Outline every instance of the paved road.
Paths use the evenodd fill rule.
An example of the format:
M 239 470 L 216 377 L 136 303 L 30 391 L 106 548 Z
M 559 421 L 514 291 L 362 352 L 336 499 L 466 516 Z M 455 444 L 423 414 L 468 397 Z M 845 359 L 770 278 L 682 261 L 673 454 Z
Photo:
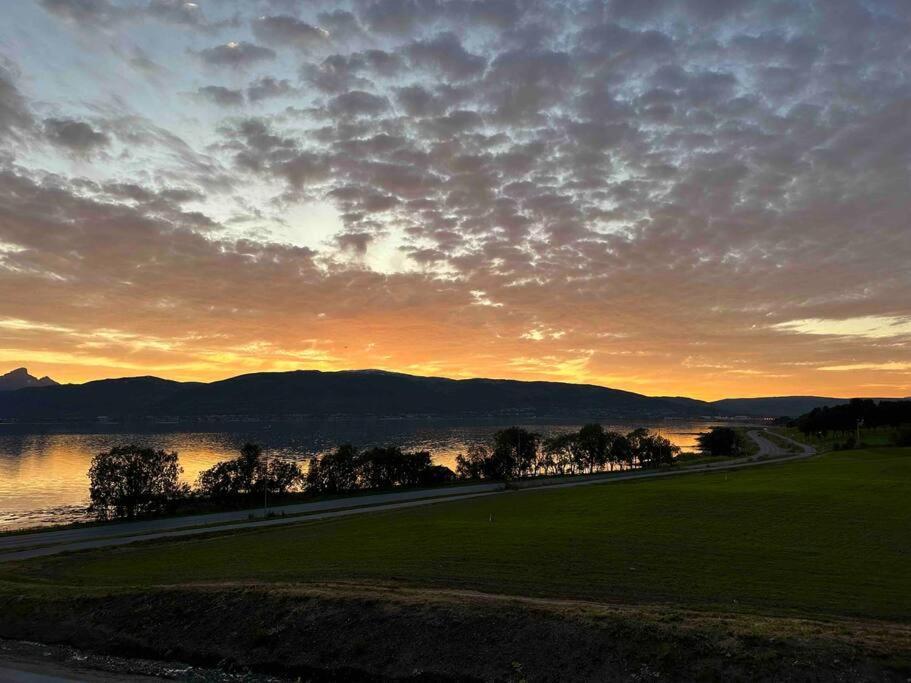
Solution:
M 168 531 L 204 525 L 215 525 L 250 521 L 250 516 L 259 517 L 261 523 L 264 517 L 263 509 L 255 510 L 239 510 L 220 513 L 154 519 L 134 522 L 113 523 L 105 525 L 73 528 L 64 530 L 0 536 L 0 555 L 11 550 L 42 545 L 53 545 L 120 536 L 126 536 Z M 307 503 L 288 505 L 269 508 L 269 512 L 274 515 L 296 515 L 363 506 L 372 506 L 395 502 L 401 502 L 490 492 L 506 489 L 502 483 L 493 483 L 447 488 L 439 488 L 357 496 Z
M 779 446 L 765 437 L 759 430 L 754 430 L 747 433 L 756 442 L 759 447 L 759 451 L 755 457 L 776 456 L 789 453 L 785 449 Z M 798 455 L 807 456 L 815 454 L 815 449 L 811 446 L 803 444 L 783 436 L 778 435 L 780 438 L 797 446 L 802 450 Z
M 501 485 L 499 489 L 484 493 L 442 496 L 399 502 L 374 505 L 328 512 L 318 512 L 302 516 L 270 518 L 216 527 L 206 527 L 165 531 L 126 536 L 111 537 L 80 541 L 74 541 L 0 554 L 0 562 L 23 560 L 62 553 L 130 544 L 135 542 L 169 538 L 176 538 L 215 532 L 242 529 L 259 528 L 329 519 L 360 514 L 403 509 L 446 501 L 461 500 L 494 495 L 506 489 Z
M 173 518 L 0 537 L 0 562 L 23 560 L 60 553 L 114 546 L 164 538 L 175 538 L 227 530 L 258 528 L 320 520 L 367 513 L 403 509 L 446 501 L 461 500 L 504 493 L 508 488 L 499 482 L 446 489 L 430 489 L 353 497 L 274 508 L 270 511 L 283 516 L 249 520 L 250 511 L 241 511 Z M 815 454 L 815 448 L 791 441 L 802 448 L 801 454 L 790 453 L 764 437 L 756 430 L 749 433 L 759 447 L 758 453 L 749 458 L 712 464 L 691 466 L 676 470 L 644 472 L 640 471 L 607 473 L 563 480 L 530 480 L 512 483 L 509 488 L 519 490 L 539 490 L 545 488 L 562 488 L 682 475 L 692 473 L 722 471 L 804 459 Z

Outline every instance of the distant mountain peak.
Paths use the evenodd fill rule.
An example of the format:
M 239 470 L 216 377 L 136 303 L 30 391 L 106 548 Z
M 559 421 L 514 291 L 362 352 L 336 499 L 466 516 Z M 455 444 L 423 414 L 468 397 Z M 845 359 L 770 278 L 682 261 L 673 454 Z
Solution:
M 22 388 L 52 386 L 59 385 L 56 381 L 47 376 L 39 378 L 31 375 L 25 367 L 20 367 L 0 376 L 0 391 L 14 391 Z

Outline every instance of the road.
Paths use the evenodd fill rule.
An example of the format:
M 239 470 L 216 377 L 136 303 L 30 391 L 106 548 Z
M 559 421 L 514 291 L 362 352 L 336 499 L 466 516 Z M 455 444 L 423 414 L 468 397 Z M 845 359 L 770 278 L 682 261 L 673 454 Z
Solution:
M 62 530 L 0 536 L 0 554 L 16 549 L 45 545 L 54 545 L 110 537 L 146 534 L 209 525 L 250 522 L 251 515 L 263 521 L 265 511 L 259 510 L 238 510 L 218 513 L 154 519 L 132 522 L 122 522 L 96 526 L 88 526 Z M 276 516 L 288 516 L 366 506 L 372 506 L 395 502 L 401 502 L 491 492 L 505 489 L 505 484 L 492 483 L 457 487 L 416 490 L 392 493 L 353 496 L 310 503 L 305 503 L 273 507 L 269 508 L 269 513 Z
M 579 478 L 540 480 L 525 480 L 509 484 L 495 483 L 358 496 L 317 502 L 284 506 L 270 509 L 272 516 L 266 517 L 258 511 L 259 519 L 250 519 L 251 511 L 246 510 L 77 528 L 65 530 L 22 534 L 0 537 L 0 562 L 17 561 L 64 553 L 166 538 L 177 538 L 221 531 L 267 527 L 329 519 L 359 514 L 396 510 L 437 503 L 495 495 L 517 490 L 525 491 L 599 484 L 737 469 L 804 459 L 815 454 L 815 448 L 794 442 L 803 450 L 797 454 L 789 453 L 755 430 L 748 433 L 760 448 L 757 454 L 748 458 L 705 465 L 690 466 L 675 470 L 653 471 L 610 472 Z

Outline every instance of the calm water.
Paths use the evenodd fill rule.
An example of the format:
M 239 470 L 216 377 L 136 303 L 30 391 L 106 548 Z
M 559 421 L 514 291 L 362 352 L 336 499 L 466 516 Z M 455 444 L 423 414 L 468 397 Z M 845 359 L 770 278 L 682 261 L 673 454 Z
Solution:
M 454 468 L 455 456 L 472 443 L 488 441 L 494 432 L 508 425 L 499 421 L 479 422 L 424 420 L 372 420 L 354 422 L 336 421 L 275 424 L 256 423 L 201 426 L 197 429 L 171 425 L 131 428 L 114 425 L 88 425 L 82 428 L 26 425 L 0 425 L 0 529 L 12 529 L 41 524 L 62 523 L 84 519 L 88 495 L 87 469 L 93 455 L 117 445 L 134 444 L 178 451 L 186 482 L 193 482 L 201 471 L 221 460 L 235 457 L 240 446 L 249 441 L 261 444 L 268 455 L 298 461 L 306 468 L 310 458 L 341 443 L 350 442 L 360 446 L 397 444 L 409 449 L 429 450 L 433 455 L 434 462 Z M 669 421 L 658 423 L 604 425 L 608 428 L 624 432 L 643 426 L 659 432 L 684 450 L 693 450 L 696 435 L 717 423 Z M 559 424 L 525 424 L 528 429 L 547 435 L 580 427 L 571 423 Z

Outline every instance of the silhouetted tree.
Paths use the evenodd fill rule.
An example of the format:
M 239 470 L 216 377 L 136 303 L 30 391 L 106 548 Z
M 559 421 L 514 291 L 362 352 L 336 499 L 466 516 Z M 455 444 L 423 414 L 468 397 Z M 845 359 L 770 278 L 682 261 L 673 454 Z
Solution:
M 673 445 L 668 439 L 656 434 L 652 434 L 648 429 L 640 428 L 629 433 L 627 437 L 636 460 L 641 468 L 652 468 L 673 463 L 674 458 L 679 451 L 678 447 Z
M 200 473 L 197 482 L 197 489 L 200 495 L 216 500 L 237 502 L 243 499 L 263 494 L 265 490 L 274 495 L 284 494 L 300 482 L 303 476 L 300 469 L 295 463 L 277 460 L 266 463 L 262 457 L 262 449 L 259 445 L 248 443 L 242 447 L 239 457 L 231 460 L 219 462 L 211 468 Z
M 364 488 L 388 488 L 398 486 L 415 486 L 421 484 L 424 472 L 431 467 L 431 458 L 430 453 L 425 451 L 410 453 L 404 452 L 398 447 L 375 447 L 361 454 L 361 480 Z
M 459 478 L 464 479 L 478 479 L 487 477 L 487 467 L 490 457 L 490 449 L 486 446 L 482 444 L 471 444 L 468 448 L 466 454 L 458 454 L 456 458 L 456 473 Z
M 181 471 L 177 453 L 131 445 L 115 448 L 98 454 L 92 459 L 89 471 L 91 508 L 100 518 L 132 518 L 138 515 L 168 511 L 187 493 L 187 487 L 179 482 Z
M 853 432 L 858 426 L 869 427 L 890 426 L 896 428 L 904 424 L 911 424 L 911 401 L 882 401 L 878 404 L 870 399 L 853 399 L 846 404 L 817 408 L 790 423 L 806 434 L 816 434 L 825 435 L 832 432 L 845 436 Z
M 614 432 L 611 441 L 609 455 L 610 461 L 621 467 L 624 466 L 631 469 L 635 463 L 635 454 L 631 442 L 627 436 Z
M 562 475 L 574 470 L 573 454 L 576 448 L 577 433 L 563 433 L 550 436 L 542 442 L 539 458 L 539 464 L 545 474 L 549 472 Z
M 307 475 L 306 482 L 307 490 L 316 493 L 335 493 L 356 490 L 359 486 L 360 464 L 360 455 L 355 447 L 350 444 L 345 444 L 330 452 L 312 460 Z
M 610 445 L 607 434 L 600 424 L 588 424 L 581 428 L 577 437 L 577 442 L 581 457 L 582 468 L 587 468 L 589 473 L 602 469 L 607 463 Z
M 533 472 L 539 440 L 539 435 L 519 427 L 511 427 L 494 433 L 494 447 L 491 455 L 489 469 L 489 478 L 503 480 L 519 477 Z
M 728 427 L 713 427 L 710 431 L 697 436 L 698 449 L 705 455 L 718 456 L 742 456 L 746 451 L 746 446 L 740 433 L 735 429 Z

